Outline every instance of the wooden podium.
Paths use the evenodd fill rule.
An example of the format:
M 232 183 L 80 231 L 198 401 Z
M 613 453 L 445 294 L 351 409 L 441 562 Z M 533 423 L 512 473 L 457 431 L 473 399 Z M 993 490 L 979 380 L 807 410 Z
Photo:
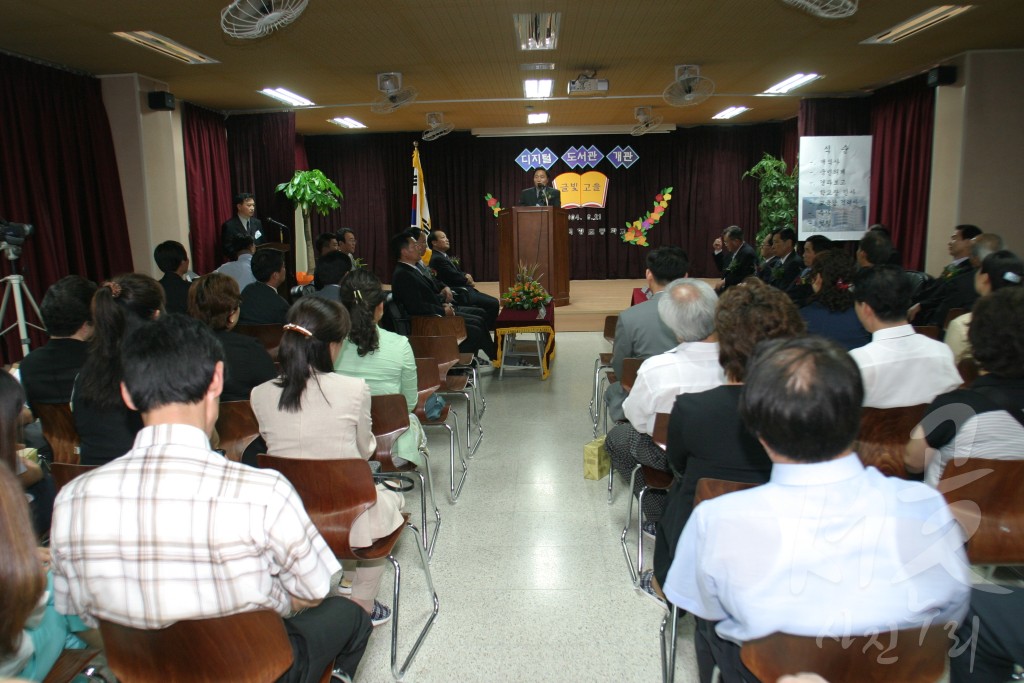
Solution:
M 528 266 L 539 264 L 540 282 L 552 297 L 554 306 L 563 306 L 570 303 L 569 288 L 568 215 L 566 210 L 551 206 L 517 206 L 510 209 L 503 209 L 499 215 L 500 246 L 499 253 L 499 286 L 502 294 L 514 283 L 517 266 L 521 262 Z

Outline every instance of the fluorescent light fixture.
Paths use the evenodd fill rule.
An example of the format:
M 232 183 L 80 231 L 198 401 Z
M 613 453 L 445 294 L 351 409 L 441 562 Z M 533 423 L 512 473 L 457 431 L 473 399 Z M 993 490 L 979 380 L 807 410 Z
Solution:
M 513 15 L 514 26 L 517 40 L 522 50 L 550 50 L 556 48 L 560 26 L 560 13 L 543 12 L 539 13 L 522 13 Z
M 548 113 L 528 113 L 528 124 L 544 124 L 548 123 L 550 117 Z
M 770 95 L 774 95 L 785 94 L 795 89 L 820 78 L 818 74 L 813 73 L 807 74 L 801 73 L 797 73 L 781 82 L 774 85 L 767 89 L 761 94 Z
M 314 106 L 314 102 L 300 95 L 294 93 L 283 88 L 279 87 L 277 88 L 265 88 L 259 92 L 274 99 L 296 107 Z
M 729 119 L 749 110 L 750 108 L 742 106 L 732 106 L 722 111 L 711 117 L 713 119 Z
M 367 128 L 364 124 L 356 120 L 349 117 L 336 117 L 329 120 L 332 123 L 347 128 L 352 129 Z
M 520 65 L 520 71 L 553 71 L 556 67 L 555 63 L 526 63 Z
M 973 5 L 940 5 L 931 8 L 903 22 L 864 40 L 861 44 L 893 44 L 910 37 L 937 24 L 948 20 L 973 8 Z
M 218 61 L 183 45 L 163 35 L 149 31 L 132 31 L 130 32 L 113 32 L 112 35 L 159 53 L 165 56 L 187 64 L 214 64 Z
M 553 79 L 528 79 L 524 81 L 524 90 L 526 98 L 546 98 L 551 96 L 553 91 Z

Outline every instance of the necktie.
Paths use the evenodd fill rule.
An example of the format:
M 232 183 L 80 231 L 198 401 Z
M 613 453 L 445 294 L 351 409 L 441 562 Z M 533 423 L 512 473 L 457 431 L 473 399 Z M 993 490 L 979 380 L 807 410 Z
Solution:
M 245 224 L 245 230 L 247 234 L 251 236 L 252 234 L 250 230 L 250 225 L 248 219 Z

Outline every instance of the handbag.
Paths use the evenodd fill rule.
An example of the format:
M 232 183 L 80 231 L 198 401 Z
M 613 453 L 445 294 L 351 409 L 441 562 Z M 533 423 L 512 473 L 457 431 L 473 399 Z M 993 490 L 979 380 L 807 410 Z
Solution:
M 590 480 L 599 480 L 607 476 L 610 470 L 610 458 L 605 447 L 605 436 L 603 435 L 584 445 L 584 478 Z
M 430 395 L 426 400 L 424 404 L 424 413 L 429 420 L 434 421 L 440 419 L 442 412 L 447 405 L 444 398 L 435 393 Z

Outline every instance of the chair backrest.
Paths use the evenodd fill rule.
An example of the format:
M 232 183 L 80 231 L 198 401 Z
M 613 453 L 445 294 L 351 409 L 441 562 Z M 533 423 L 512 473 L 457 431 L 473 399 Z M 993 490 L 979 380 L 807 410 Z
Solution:
M 628 393 L 637 379 L 638 371 L 644 360 L 641 358 L 630 357 L 623 360 L 623 367 L 622 376 L 618 378 L 621 386 L 624 391 Z
M 446 386 L 447 376 L 450 369 L 459 362 L 460 356 L 457 343 L 453 336 L 413 336 L 409 338 L 410 344 L 416 357 L 432 357 L 437 361 L 439 382 L 442 387 Z
M 865 466 L 874 466 L 885 475 L 906 478 L 904 459 L 912 430 L 921 421 L 928 406 L 923 404 L 913 406 L 883 409 L 871 408 L 862 408 L 860 429 L 855 447 L 858 455 Z
M 1003 460 L 976 458 L 968 458 L 960 463 L 953 459 L 946 465 L 938 487 L 945 497 L 954 516 L 964 529 L 967 539 L 967 553 L 971 564 L 992 565 L 1024 565 L 1024 460 Z
M 451 336 L 456 338 L 457 345 L 461 343 L 468 337 L 464 318 L 460 316 L 412 316 L 411 320 L 412 328 L 412 336 L 416 337 Z
M 966 356 L 957 361 L 957 369 L 963 381 L 963 385 L 969 385 L 980 375 L 980 368 L 977 362 L 973 357 Z
M 236 462 L 240 462 L 247 447 L 260 435 L 259 424 L 248 400 L 241 401 L 226 401 L 220 403 L 219 412 L 216 428 L 219 439 L 220 448 L 224 450 L 227 458 Z
M 944 330 L 948 329 L 949 324 L 956 318 L 966 314 L 971 309 L 963 308 L 952 308 L 948 310 L 948 312 L 941 328 Z
M 670 418 L 670 413 L 657 413 L 655 419 L 651 437 L 654 443 L 664 451 L 667 447 L 667 435 Z
M 55 487 L 58 492 L 70 481 L 79 476 L 98 467 L 97 465 L 88 466 L 75 463 L 69 463 L 55 462 L 50 465 L 51 474 L 54 480 Z
M 905 271 L 905 276 L 911 286 L 911 293 L 912 299 L 916 301 L 918 296 L 926 285 L 934 279 L 931 275 L 920 271 Z
M 260 453 L 258 460 L 260 467 L 277 470 L 291 482 L 301 498 L 309 516 L 335 555 L 340 559 L 357 559 L 349 542 L 349 534 L 353 521 L 376 503 L 376 492 L 369 464 L 360 458 L 317 460 L 278 457 Z
M 78 676 L 100 652 L 99 649 L 88 648 L 84 649 L 64 649 L 41 683 L 72 683 Z
M 410 336 L 411 332 L 410 319 L 403 306 L 394 300 L 393 293 L 388 292 L 383 316 L 380 323 L 383 328 L 405 337 Z
M 706 500 L 716 498 L 722 495 L 752 488 L 759 485 L 754 483 L 740 482 L 711 478 L 702 478 L 698 480 L 694 498 L 694 506 Z
M 913 327 L 916 333 L 921 334 L 934 340 L 941 341 L 941 331 L 938 326 L 930 325 L 914 325 Z
M 941 624 L 935 624 L 923 631 L 916 629 L 881 632 L 872 636 L 845 637 L 841 640 L 777 633 L 743 643 L 740 656 L 744 664 L 760 681 L 773 682 L 783 675 L 804 672 L 814 672 L 831 682 L 854 681 L 861 683 L 933 683 L 943 677 L 950 640 Z
M 31 410 L 40 420 L 44 437 L 51 447 L 53 452 L 53 462 L 76 464 L 79 460 L 79 456 L 76 450 L 81 441 L 74 424 L 74 420 L 69 403 L 52 404 L 34 403 Z
M 268 325 L 262 324 L 240 324 L 235 327 L 233 331 L 237 333 L 256 338 L 264 347 L 275 362 L 278 360 L 278 355 L 280 343 L 283 333 L 283 327 L 280 325 L 272 324 Z
M 394 446 L 400 436 L 406 432 L 410 427 L 408 408 L 405 397 L 399 394 L 371 396 L 371 409 L 372 431 L 376 438 L 376 449 L 373 458 L 381 462 L 384 471 L 397 471 L 392 458 Z
M 273 683 L 291 666 L 293 658 L 290 642 L 281 617 L 273 611 L 262 610 L 209 619 L 182 621 L 162 629 L 144 630 L 101 621 L 100 629 L 109 666 L 123 683 L 153 683 L 157 681 L 217 683 L 228 680 L 240 683 Z
M 605 340 L 610 343 L 614 343 L 615 333 L 617 325 L 618 315 L 609 315 L 605 317 L 603 336 Z

